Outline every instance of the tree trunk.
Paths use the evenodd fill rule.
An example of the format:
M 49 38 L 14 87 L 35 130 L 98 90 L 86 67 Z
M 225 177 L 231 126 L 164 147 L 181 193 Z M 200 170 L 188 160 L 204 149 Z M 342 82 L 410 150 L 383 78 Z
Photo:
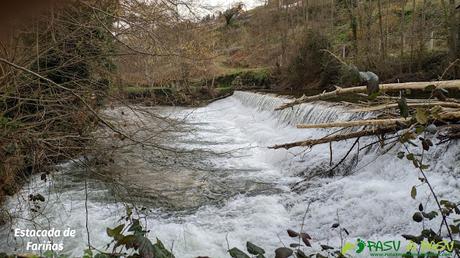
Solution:
M 413 13 L 412 14 L 412 19 L 411 24 L 412 22 L 411 28 L 410 47 L 410 72 L 412 72 L 412 67 L 414 60 L 414 53 L 415 35 L 415 23 L 417 15 L 416 10 L 416 1 L 414 0 L 412 2 Z
M 407 1 L 408 0 L 401 0 L 401 12 L 400 31 L 400 71 L 401 75 L 403 72 L 403 68 L 404 62 L 403 63 L 404 58 L 404 51 L 405 39 L 404 41 L 405 35 L 405 25 L 404 27 L 405 21 L 405 8 Z
M 379 21 L 380 39 L 380 50 L 381 60 L 384 61 L 385 61 L 386 57 L 386 52 L 385 39 L 382 14 L 382 7 L 381 0 L 378 0 L 378 15 Z
M 455 0 L 450 0 L 450 34 L 449 32 L 450 43 L 451 61 L 454 62 L 455 60 L 460 58 L 459 36 L 460 33 L 459 26 L 458 22 L 460 21 L 457 17 L 458 17 L 458 12 L 457 12 Z M 454 69 L 454 74 L 455 78 L 457 78 L 459 74 L 459 70 L 457 66 L 455 66 Z
M 358 54 L 358 41 L 357 32 L 358 24 L 357 19 L 355 14 L 356 0 L 348 0 L 346 1 L 347 7 L 347 9 L 350 21 L 350 27 L 352 34 L 352 46 L 355 57 L 357 58 Z

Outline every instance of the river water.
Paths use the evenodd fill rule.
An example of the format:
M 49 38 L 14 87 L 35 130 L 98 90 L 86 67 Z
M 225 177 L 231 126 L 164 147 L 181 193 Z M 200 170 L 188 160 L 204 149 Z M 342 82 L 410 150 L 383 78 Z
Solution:
M 243 249 L 247 240 L 265 248 L 269 253 L 290 241 L 285 232 L 289 228 L 299 230 L 305 213 L 305 231 L 312 235 L 314 248 L 320 244 L 340 245 L 339 233 L 330 227 L 339 219 L 341 224 L 351 235 L 342 237 L 353 240 L 357 238 L 381 240 L 401 239 L 400 234 L 418 234 L 422 227 L 410 219 L 421 201 L 428 210 L 435 208 L 426 186 L 419 187 L 416 201 L 410 197 L 411 186 L 420 184 L 418 173 L 408 161 L 396 159 L 396 153 L 401 150 L 399 145 L 390 150 L 376 146 L 358 151 L 356 146 L 334 177 L 321 176 L 330 168 L 330 152 L 328 144 L 316 146 L 311 149 L 271 150 L 268 146 L 305 139 L 322 137 L 334 131 L 314 129 L 308 130 L 294 128 L 297 123 L 318 123 L 359 118 L 363 114 L 347 113 L 347 108 L 325 103 L 304 104 L 296 108 L 275 112 L 274 108 L 287 100 L 281 97 L 245 92 L 237 92 L 232 96 L 198 109 L 163 107 L 149 108 L 153 113 L 168 117 L 172 124 L 158 121 L 155 117 L 143 115 L 134 116 L 131 109 L 119 108 L 105 111 L 110 115 L 162 128 L 161 134 L 153 135 L 162 145 L 164 149 L 135 145 L 115 151 L 112 155 L 113 163 L 102 165 L 89 162 L 90 168 L 82 166 L 83 160 L 69 161 L 58 166 L 52 180 L 45 182 L 38 177 L 32 178 L 22 191 L 8 200 L 6 205 L 13 219 L 11 224 L 4 225 L 0 232 L 0 251 L 31 252 L 24 249 L 27 241 L 43 242 L 48 239 L 14 238 L 11 229 L 71 228 L 76 230 L 77 236 L 53 240 L 64 244 L 64 253 L 77 257 L 81 255 L 87 243 L 86 210 L 91 244 L 102 249 L 108 242 L 106 227 L 113 227 L 125 212 L 125 204 L 133 203 L 144 208 L 145 222 L 152 238 L 157 237 L 173 250 L 176 257 L 194 257 L 199 256 L 226 257 L 227 244 Z M 434 147 L 425 157 L 432 166 L 427 174 L 441 199 L 460 197 L 460 153 L 458 142 Z M 346 154 L 355 140 L 332 144 L 334 165 Z M 27 200 L 30 193 L 42 193 L 47 201 L 38 208 L 39 212 L 31 212 L 33 204 Z M 116 140 L 108 137 L 100 143 L 104 145 L 116 144 Z M 361 139 L 358 146 L 362 147 L 376 139 Z M 295 185 L 306 176 L 313 176 L 309 181 Z M 439 221 L 434 220 L 425 225 L 437 227 Z M 85 182 L 89 191 L 85 195 Z

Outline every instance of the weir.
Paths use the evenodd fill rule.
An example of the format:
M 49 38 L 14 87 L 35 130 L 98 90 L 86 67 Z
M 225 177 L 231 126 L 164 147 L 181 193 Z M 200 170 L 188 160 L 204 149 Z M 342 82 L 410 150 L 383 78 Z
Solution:
M 272 112 L 273 117 L 279 122 L 286 125 L 295 126 L 298 124 L 311 123 L 311 124 L 318 123 L 325 123 L 339 120 L 344 121 L 355 119 L 360 119 L 365 118 L 364 113 L 347 113 L 343 105 L 325 102 L 316 102 L 303 104 L 299 105 L 279 111 L 275 111 L 275 109 L 285 103 L 292 101 L 292 99 L 284 97 L 267 94 L 254 93 L 250 92 L 236 91 L 233 96 L 244 105 L 254 108 L 259 111 Z

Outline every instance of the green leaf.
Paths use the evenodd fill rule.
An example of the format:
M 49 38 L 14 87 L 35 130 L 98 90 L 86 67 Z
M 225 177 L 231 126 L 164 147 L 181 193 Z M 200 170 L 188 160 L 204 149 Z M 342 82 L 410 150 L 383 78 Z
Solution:
M 47 252 L 46 250 L 43 254 L 44 257 L 48 258 L 52 258 L 56 255 L 55 254 L 53 251 L 49 250 Z M 87 254 L 86 251 L 88 250 L 85 250 L 85 255 Z M 92 257 L 91 255 L 88 257 Z
M 421 108 L 417 108 L 415 117 L 418 123 L 422 124 L 423 125 L 428 123 L 428 113 L 426 109 Z
M 133 220 L 132 224 L 128 230 L 130 232 L 134 232 L 135 235 L 142 234 L 144 233 L 141 225 L 139 220 L 137 219 L 133 219 Z
M 436 89 L 436 86 L 432 84 L 427 86 L 426 86 L 424 90 L 427 91 L 432 91 Z
M 413 219 L 414 221 L 419 223 L 420 222 L 424 221 L 423 220 L 423 217 L 421 212 L 416 212 L 415 214 L 414 212 Z
M 120 225 L 119 225 L 113 229 L 107 228 L 106 231 L 108 236 L 114 238 L 118 237 L 123 229 L 125 225 L 126 224 L 122 224 Z
M 412 160 L 414 167 L 419 168 L 420 166 L 420 164 L 418 160 L 414 159 L 415 160 Z
M 94 258 L 108 258 L 110 257 L 105 254 L 99 253 L 95 255 Z
M 332 247 L 327 245 L 320 245 L 323 251 L 331 250 L 335 248 Z
M 409 116 L 409 108 L 407 104 L 406 98 L 403 97 L 398 100 L 398 105 L 400 112 L 401 117 L 406 118 Z
M 307 258 L 307 256 L 303 251 L 299 250 L 297 250 L 296 253 L 297 258 Z
M 428 139 L 421 138 L 422 146 L 422 148 L 426 151 L 428 151 L 433 145 L 432 141 Z
M 423 164 L 419 167 L 423 170 L 425 170 L 429 168 L 429 165 Z
M 416 243 L 420 244 L 423 239 L 423 236 L 419 236 L 407 235 L 402 235 L 402 238 L 403 236 L 406 240 L 410 240 Z
M 84 253 L 83 258 L 92 258 L 93 256 L 92 250 L 91 249 L 88 249 L 84 250 Z M 44 254 L 45 257 L 47 257 L 46 255 L 46 251 Z
M 450 227 L 451 233 L 454 234 L 460 233 L 460 229 L 459 225 L 449 225 Z
M 129 236 L 124 236 L 117 240 L 116 245 L 115 243 L 115 248 L 117 248 L 119 246 L 125 246 L 127 249 L 134 248 L 135 244 L 137 240 L 137 237 L 134 235 L 127 235 Z
M 430 220 L 434 219 L 438 214 L 436 211 L 432 211 L 428 213 L 422 212 L 423 217 L 426 218 Z
M 250 242 L 247 242 L 246 244 L 247 250 L 250 254 L 257 255 L 263 255 L 265 252 L 265 250 Z
M 156 244 L 162 249 L 167 250 L 164 245 L 161 241 L 161 239 L 160 241 L 157 237 L 157 243 Z
M 174 258 L 174 256 L 170 251 L 166 249 L 162 242 L 158 239 L 157 238 L 157 243 L 153 245 L 153 249 L 154 257 L 157 258 Z M 142 254 L 141 257 L 143 257 Z
M 415 186 L 413 186 L 411 190 L 411 196 L 414 200 L 416 198 L 417 194 L 417 190 Z
M 370 95 L 368 97 L 369 100 L 375 100 L 380 94 L 380 92 L 375 92 Z
M 231 257 L 236 258 L 250 258 L 249 256 L 242 251 L 237 248 L 233 248 L 228 251 Z
M 413 161 L 415 157 L 413 153 L 410 153 L 406 155 L 406 157 L 407 159 L 412 161 L 412 159 Z
M 143 236 L 136 236 L 136 243 L 138 247 L 139 253 L 140 256 L 144 258 L 164 258 L 168 257 L 163 253 L 161 249 L 160 248 L 157 252 L 157 248 L 154 247 L 149 239 Z
M 425 131 L 425 127 L 423 126 L 417 125 L 419 126 L 416 126 L 415 130 L 416 134 L 420 135 L 422 133 Z
M 459 249 L 460 249 L 460 241 L 456 240 L 454 240 L 454 248 Z
M 436 232 L 435 232 L 431 229 L 423 229 L 421 233 L 421 237 L 422 236 L 426 238 L 432 238 L 432 237 L 437 235 Z
M 398 152 L 397 156 L 399 159 L 403 159 L 405 155 L 405 152 Z
M 282 247 L 275 250 L 275 258 L 285 258 L 289 257 L 293 255 L 293 251 L 290 248 Z

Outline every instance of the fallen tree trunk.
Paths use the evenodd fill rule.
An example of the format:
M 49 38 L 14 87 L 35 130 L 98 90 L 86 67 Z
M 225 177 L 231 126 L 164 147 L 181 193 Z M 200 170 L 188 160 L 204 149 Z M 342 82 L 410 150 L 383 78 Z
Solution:
M 334 142 L 361 137 L 394 132 L 397 130 L 393 125 L 392 127 L 373 129 L 375 130 L 365 130 L 351 133 L 347 134 L 342 134 L 334 135 L 318 139 L 312 139 L 290 143 L 277 145 L 268 148 L 273 149 L 288 149 L 296 147 L 310 147 L 316 145 L 325 143 Z
M 449 121 L 458 121 L 460 118 L 460 111 L 454 111 L 456 112 L 452 112 L 444 113 L 440 114 L 440 120 Z
M 399 97 L 395 97 L 386 95 L 382 95 L 376 97 L 377 100 L 388 101 L 397 101 L 401 98 Z M 460 104 L 460 100 L 453 98 L 447 98 L 443 101 L 446 102 L 452 103 L 450 102 L 452 102 Z M 406 99 L 407 103 L 417 103 L 421 101 L 421 99 Z M 368 96 L 367 94 L 363 93 L 358 93 L 357 95 L 361 97 L 367 98 Z
M 433 102 L 429 102 L 423 103 L 424 102 L 412 103 L 407 103 L 408 108 L 409 107 L 427 107 L 438 106 L 452 108 L 460 108 L 460 104 L 458 103 L 447 102 L 441 101 L 431 101 Z M 349 112 L 368 112 L 384 110 L 384 109 L 397 108 L 399 104 L 395 103 L 390 103 L 392 104 L 385 104 L 367 107 L 349 110 Z
M 398 118 L 394 118 L 396 119 L 384 119 L 364 120 L 348 121 L 317 124 L 301 124 L 297 125 L 297 128 L 303 129 L 316 128 L 327 128 L 342 127 L 342 128 L 362 126 L 387 126 L 385 127 L 391 126 L 395 126 L 399 124 L 405 124 L 410 123 L 411 119 Z
M 366 120 L 344 121 L 327 123 L 317 124 L 300 124 L 296 127 L 302 129 L 319 128 L 329 128 L 340 127 L 345 128 L 349 127 L 366 126 L 383 126 L 388 127 L 395 126 L 408 125 L 412 122 L 411 118 L 396 118 L 392 119 L 372 119 Z M 453 112 L 447 112 L 439 114 L 439 118 L 436 120 L 449 121 L 458 121 L 460 118 L 460 111 L 455 111 Z
M 409 127 L 413 124 L 411 119 L 399 118 L 401 119 L 395 119 L 363 120 L 344 122 L 337 122 L 320 124 L 304 125 L 299 125 L 298 128 L 318 128 L 341 127 L 348 127 L 368 125 L 385 125 L 385 127 L 359 131 L 346 134 L 339 134 L 325 137 L 318 139 L 310 139 L 291 143 L 276 145 L 268 148 L 273 149 L 282 149 L 280 148 L 288 149 L 296 147 L 311 147 L 315 145 L 339 141 L 367 136 L 378 135 L 388 133 L 395 133 L 400 130 Z M 456 112 L 443 113 L 439 114 L 439 118 L 430 120 L 430 122 L 439 120 L 440 121 L 458 121 L 460 118 L 460 111 L 454 111 Z
M 412 82 L 404 83 L 384 84 L 380 85 L 380 93 L 391 92 L 397 92 L 403 90 L 424 90 L 428 86 L 433 86 L 439 89 L 460 89 L 460 80 L 453 80 L 449 81 L 427 82 Z M 281 110 L 301 104 L 307 102 L 319 100 L 325 100 L 333 98 L 341 95 L 348 94 L 366 93 L 367 91 L 366 86 L 358 86 L 360 87 L 342 88 L 338 88 L 333 91 L 311 96 L 303 96 L 291 102 L 284 104 L 274 110 Z

